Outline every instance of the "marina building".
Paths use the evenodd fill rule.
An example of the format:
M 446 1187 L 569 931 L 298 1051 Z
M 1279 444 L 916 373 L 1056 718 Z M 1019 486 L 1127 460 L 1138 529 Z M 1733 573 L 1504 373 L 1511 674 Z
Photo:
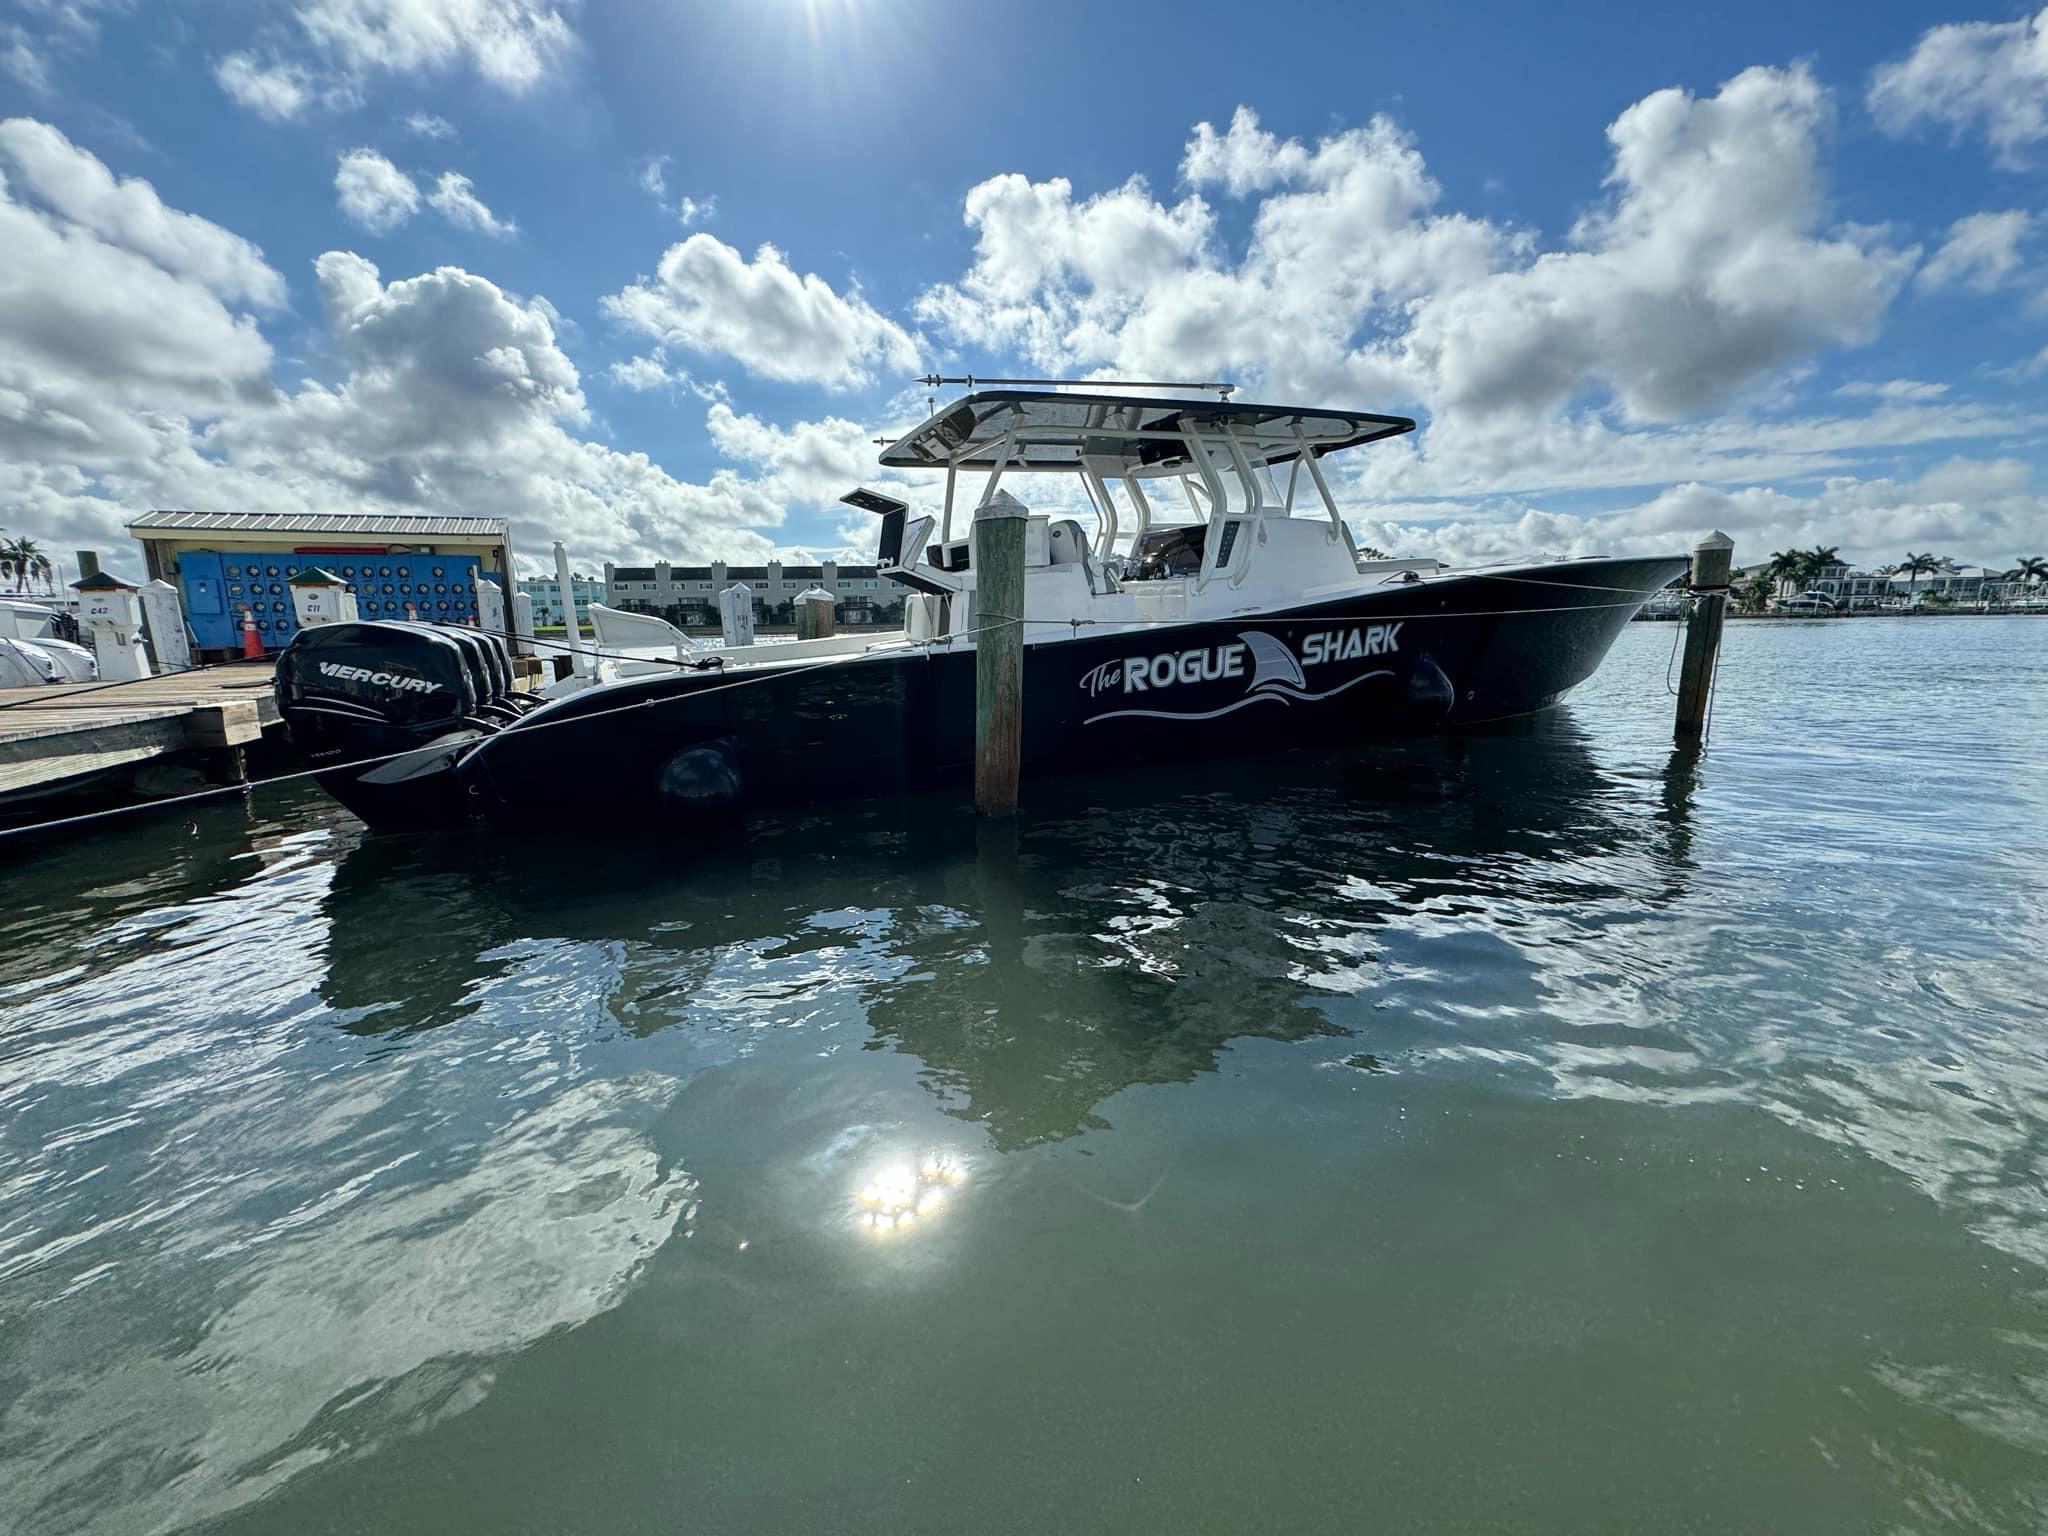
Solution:
M 660 561 L 650 566 L 605 566 L 605 605 L 627 611 L 653 614 L 681 627 L 715 626 L 719 623 L 718 596 L 728 586 L 742 582 L 751 589 L 757 622 L 767 624 L 793 623 L 793 603 L 798 594 L 815 586 L 833 595 L 837 622 L 843 625 L 882 625 L 901 621 L 902 593 L 891 584 L 885 591 L 876 565 L 843 565 L 830 561 L 820 564 L 678 565 Z
M 287 645 L 297 628 L 288 582 L 302 570 L 319 567 L 340 576 L 354 589 L 361 618 L 476 622 L 476 578 L 500 582 L 513 567 L 506 517 L 448 515 L 151 511 L 127 526 L 142 547 L 147 579 L 163 579 L 178 586 L 190 629 L 200 653 L 239 651 L 245 614 L 253 618 L 266 651 Z

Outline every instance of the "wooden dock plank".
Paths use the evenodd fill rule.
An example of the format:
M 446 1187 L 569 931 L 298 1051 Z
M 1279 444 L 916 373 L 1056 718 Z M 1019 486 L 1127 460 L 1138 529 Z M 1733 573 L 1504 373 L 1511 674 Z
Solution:
M 187 746 L 183 716 L 168 714 L 157 718 L 130 720 L 32 738 L 0 738 L 0 795 L 53 785 L 62 781 L 158 757 Z
M 160 676 L 114 687 L 86 684 L 0 690 L 0 795 L 28 789 L 46 789 L 72 779 L 179 751 L 223 749 L 248 745 L 280 721 L 272 690 L 272 665 L 250 663 Z

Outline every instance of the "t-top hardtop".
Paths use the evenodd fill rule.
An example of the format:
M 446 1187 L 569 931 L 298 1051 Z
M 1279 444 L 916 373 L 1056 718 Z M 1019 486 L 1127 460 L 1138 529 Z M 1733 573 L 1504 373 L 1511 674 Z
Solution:
M 1368 412 L 1050 390 L 984 390 L 960 398 L 884 449 L 878 462 L 887 467 L 1076 474 L 1093 465 L 1100 473 L 1141 476 L 1186 475 L 1212 446 L 1238 450 L 1255 464 L 1286 463 L 1306 450 L 1312 458 L 1415 430 L 1414 419 Z

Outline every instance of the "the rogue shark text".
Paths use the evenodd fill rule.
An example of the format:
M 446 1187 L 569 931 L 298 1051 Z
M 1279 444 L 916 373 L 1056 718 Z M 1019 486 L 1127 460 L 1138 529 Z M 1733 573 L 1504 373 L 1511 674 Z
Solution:
M 1398 635 L 1403 621 L 1377 625 L 1361 629 L 1320 631 L 1307 636 L 1301 646 L 1301 663 L 1305 668 L 1331 662 L 1391 654 L 1398 649 Z
M 1092 697 L 1116 687 L 1129 694 L 1181 684 L 1243 676 L 1247 646 L 1238 643 L 1163 653 L 1152 657 L 1106 662 L 1091 670 L 1080 682 Z
M 1396 668 L 1387 666 L 1358 671 L 1322 691 L 1310 689 L 1305 669 L 1332 663 L 1394 656 L 1405 620 L 1371 625 L 1319 630 L 1304 635 L 1298 651 L 1279 636 L 1261 630 L 1240 631 L 1236 642 L 1105 661 L 1083 674 L 1078 683 L 1091 699 L 1104 695 L 1155 694 L 1190 684 L 1243 678 L 1243 693 L 1227 702 L 1199 709 L 1153 704 L 1150 700 L 1090 716 L 1086 723 L 1123 718 L 1212 720 L 1258 703 L 1317 704 L 1373 679 L 1396 677 Z
M 1399 649 L 1399 633 L 1405 621 L 1314 632 L 1303 638 L 1298 658 L 1273 636 L 1262 634 L 1238 642 L 1100 663 L 1080 679 L 1080 686 L 1093 698 L 1111 690 L 1128 694 L 1162 690 L 1179 685 L 1244 677 L 1248 653 L 1258 646 L 1256 684 L 1273 679 L 1300 682 L 1299 670 L 1329 663 L 1394 654 Z

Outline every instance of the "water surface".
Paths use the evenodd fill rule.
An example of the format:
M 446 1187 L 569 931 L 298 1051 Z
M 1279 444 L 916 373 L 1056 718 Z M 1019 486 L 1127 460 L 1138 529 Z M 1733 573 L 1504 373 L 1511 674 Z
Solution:
M 725 847 L 604 841 L 605 807 L 565 802 L 559 838 L 379 839 L 306 790 L 123 823 L 88 842 L 0 857 L 0 1530 L 35 1532 L 1198 1530 L 2031 1530 L 2048 1521 L 2048 878 L 2048 623 L 1958 619 L 1730 626 L 1711 749 L 1696 762 L 1669 751 L 1668 626 L 1632 626 L 1601 675 L 1533 731 L 1031 786 L 1015 840 L 980 832 L 960 804 L 882 804 L 757 822 Z

